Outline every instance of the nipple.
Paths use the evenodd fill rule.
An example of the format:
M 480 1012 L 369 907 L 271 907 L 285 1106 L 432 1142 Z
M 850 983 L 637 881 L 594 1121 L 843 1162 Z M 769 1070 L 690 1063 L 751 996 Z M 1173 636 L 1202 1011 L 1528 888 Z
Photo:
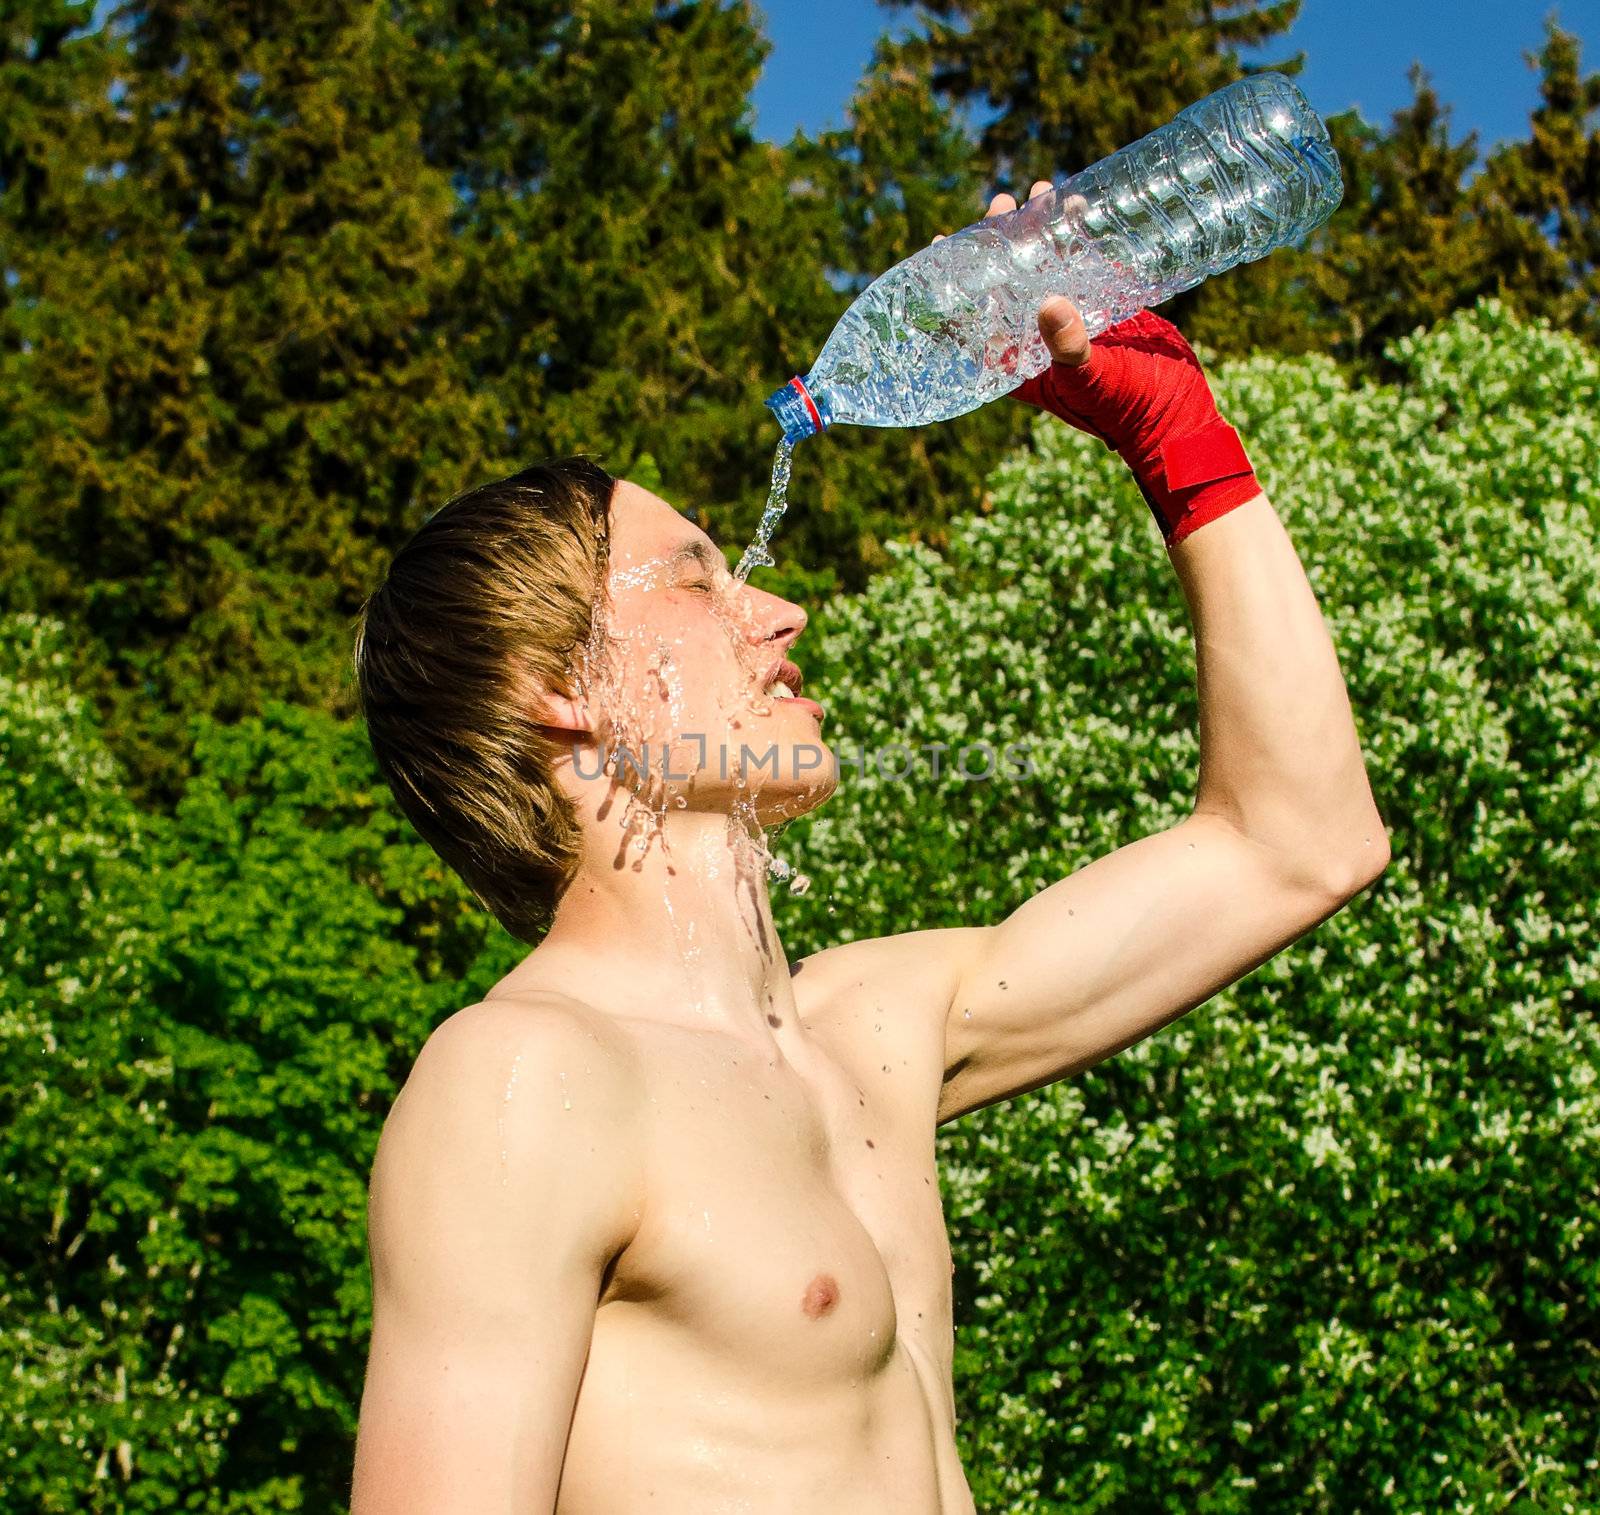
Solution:
M 831 1275 L 823 1273 L 816 1276 L 808 1286 L 802 1302 L 802 1309 L 807 1316 L 813 1319 L 819 1319 L 834 1307 L 839 1297 L 839 1287 Z

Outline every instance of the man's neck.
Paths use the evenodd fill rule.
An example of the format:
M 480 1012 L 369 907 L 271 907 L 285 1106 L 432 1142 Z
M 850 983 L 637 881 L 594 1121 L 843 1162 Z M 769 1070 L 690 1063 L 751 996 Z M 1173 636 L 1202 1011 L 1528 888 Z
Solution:
M 765 1044 L 794 1015 L 788 965 L 773 926 L 767 882 L 767 854 L 763 840 L 724 815 L 673 810 L 661 817 L 622 815 L 627 803 L 621 797 L 604 825 L 585 829 L 581 863 L 557 910 L 550 932 L 527 964 L 536 981 L 613 1011 L 721 1030 Z

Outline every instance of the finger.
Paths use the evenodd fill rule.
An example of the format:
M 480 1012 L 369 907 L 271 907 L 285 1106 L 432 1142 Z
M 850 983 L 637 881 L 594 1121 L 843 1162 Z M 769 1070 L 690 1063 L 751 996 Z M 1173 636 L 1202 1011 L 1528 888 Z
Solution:
M 939 241 L 944 239 L 945 234 L 935 234 L 931 241 L 936 244 Z
M 986 214 L 986 218 L 1008 213 L 1017 209 L 1017 204 L 1014 198 L 1010 194 L 1002 192 L 993 196 Z
M 1034 183 L 1030 191 L 1029 198 L 1030 200 L 1044 194 L 1051 192 L 1053 188 L 1051 181 L 1039 180 Z
M 1040 332 L 1054 361 L 1075 368 L 1087 361 L 1091 354 L 1091 343 L 1081 314 L 1069 299 L 1060 295 L 1045 301 L 1040 308 L 1038 318 Z

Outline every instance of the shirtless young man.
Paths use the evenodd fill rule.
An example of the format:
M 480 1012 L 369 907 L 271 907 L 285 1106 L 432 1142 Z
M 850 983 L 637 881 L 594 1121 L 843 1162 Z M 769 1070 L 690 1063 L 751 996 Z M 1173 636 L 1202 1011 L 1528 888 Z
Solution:
M 391 567 L 387 618 L 369 609 L 356 659 L 376 751 L 408 814 L 504 921 L 520 921 L 518 893 L 494 869 L 496 800 L 441 819 L 452 776 L 519 775 L 569 799 L 568 831 L 545 799 L 507 827 L 566 836 L 565 862 L 516 865 L 555 912 L 544 942 L 485 996 L 432 1033 L 387 1120 L 373 1171 L 369 1223 L 376 1314 L 353 1471 L 352 1515 L 504 1515 L 751 1511 L 763 1515 L 954 1515 L 975 1509 L 955 1448 L 951 1260 L 935 1170 L 936 1126 L 1091 1066 L 1193 1008 L 1332 914 L 1377 876 L 1388 859 L 1334 650 L 1298 558 L 1182 339 L 1160 319 L 1142 315 L 1091 344 L 1069 303 L 1050 301 L 1039 317 L 1056 365 L 1019 394 L 1113 443 L 1132 467 L 1161 526 L 1196 627 L 1202 760 L 1193 815 L 1059 880 L 993 927 L 923 931 L 839 946 L 790 965 L 776 936 L 751 828 L 820 803 L 834 779 L 814 766 L 822 714 L 806 699 L 763 696 L 775 678 L 799 694 L 792 653 L 807 621 L 801 608 L 734 579 L 706 534 L 650 492 L 623 480 L 609 494 L 605 654 L 570 678 L 549 661 L 525 708 L 546 758 L 496 766 L 508 723 L 478 722 L 471 661 L 507 644 L 505 614 L 453 640 L 430 637 L 425 585 L 467 607 L 515 541 L 464 495 L 454 536 L 425 527 Z M 599 742 L 620 733 L 655 744 L 684 733 L 648 811 L 600 772 Z M 546 594 L 515 559 L 514 584 L 570 651 L 589 609 L 577 590 Z M 777 743 L 780 760 L 737 775 L 720 757 Z M 569 524 L 548 558 L 567 578 L 585 533 Z M 456 743 L 427 746 L 430 719 Z M 477 851 L 450 834 L 471 821 Z

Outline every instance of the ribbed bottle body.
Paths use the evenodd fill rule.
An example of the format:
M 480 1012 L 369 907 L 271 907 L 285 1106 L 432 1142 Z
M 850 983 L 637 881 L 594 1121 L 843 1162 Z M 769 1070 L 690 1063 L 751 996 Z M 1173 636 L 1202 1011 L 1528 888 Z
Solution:
M 841 319 L 803 383 L 824 422 L 909 427 L 956 417 L 999 397 L 1048 366 L 1050 357 L 1037 328 L 1037 309 L 1047 297 L 1066 294 L 1082 312 L 1091 337 L 1138 311 L 1307 234 L 1330 215 L 1344 192 L 1338 160 L 1321 120 L 1286 77 L 1267 73 L 1239 81 L 1186 109 L 1168 124 L 1005 215 L 975 223 L 904 260 L 867 287 Z M 812 433 L 790 404 L 779 417 L 791 441 Z

